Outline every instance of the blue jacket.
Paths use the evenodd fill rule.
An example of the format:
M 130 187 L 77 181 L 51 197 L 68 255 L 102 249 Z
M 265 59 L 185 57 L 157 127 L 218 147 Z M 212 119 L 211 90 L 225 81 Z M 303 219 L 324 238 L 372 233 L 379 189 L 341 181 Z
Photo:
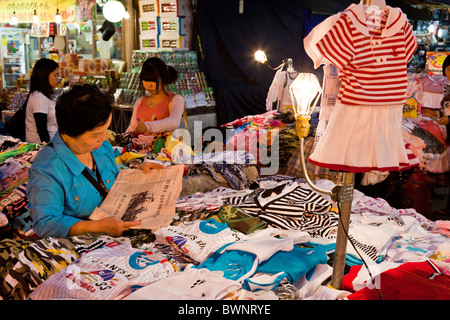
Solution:
M 102 200 L 100 194 L 95 188 L 82 174 L 85 167 L 68 147 L 57 132 L 52 141 L 53 147 L 44 147 L 37 154 L 29 170 L 29 181 L 27 185 L 27 194 L 30 201 L 28 209 L 33 220 L 33 230 L 38 236 L 66 237 L 72 225 L 79 221 L 88 219 L 93 210 L 101 204 Z M 106 187 L 110 189 L 116 178 L 119 170 L 116 164 L 113 150 L 110 142 L 104 141 L 100 148 L 92 152 L 96 164 Z M 94 173 L 89 169 L 91 174 L 95 177 Z

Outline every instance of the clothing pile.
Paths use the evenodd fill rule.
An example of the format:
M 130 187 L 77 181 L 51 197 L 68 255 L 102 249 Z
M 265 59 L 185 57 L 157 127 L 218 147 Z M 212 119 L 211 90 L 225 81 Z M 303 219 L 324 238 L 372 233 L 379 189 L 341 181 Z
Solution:
M 28 181 L 28 170 L 41 145 L 23 143 L 18 139 L 8 136 L 0 136 L 0 231 L 0 239 L 9 238 L 15 233 L 20 237 L 31 237 L 34 233 L 31 228 L 30 216 L 27 213 L 28 198 L 26 194 L 26 185 Z
M 419 161 L 421 168 L 427 171 L 435 173 L 442 173 L 450 171 L 449 164 L 448 166 L 449 161 L 447 139 L 447 131 L 445 126 L 438 124 L 436 120 L 428 117 L 419 116 L 416 118 L 404 118 L 402 124 L 402 134 L 404 141 L 409 144 L 409 148 Z
M 221 126 L 231 130 L 232 134 L 225 142 L 227 150 L 244 150 L 249 152 L 256 160 L 258 164 L 267 165 L 267 159 L 269 155 L 278 152 L 279 154 L 279 164 L 282 165 L 288 161 L 299 145 L 299 140 L 295 130 L 295 125 L 293 117 L 291 113 L 278 113 L 275 111 L 269 111 L 260 115 L 246 116 Z
M 447 225 L 429 220 L 413 209 L 394 209 L 384 199 L 368 197 L 355 189 L 353 199 L 346 258 L 347 269 L 342 290 L 331 289 L 327 284 L 331 280 L 333 255 L 339 218 L 336 204 L 327 196 L 313 191 L 303 179 L 282 175 L 274 175 L 255 179 L 244 190 L 223 187 L 179 198 L 176 205 L 176 214 L 171 224 L 154 231 L 146 230 L 131 230 L 118 237 L 90 233 L 75 237 L 7 239 L 0 241 L 0 294 L 3 299 L 29 299 L 158 300 L 165 299 L 260 300 L 298 299 L 313 300 L 360 299 L 448 299 L 450 295 L 450 243 Z M 322 189 L 330 190 L 336 185 L 328 180 L 320 180 L 315 183 Z

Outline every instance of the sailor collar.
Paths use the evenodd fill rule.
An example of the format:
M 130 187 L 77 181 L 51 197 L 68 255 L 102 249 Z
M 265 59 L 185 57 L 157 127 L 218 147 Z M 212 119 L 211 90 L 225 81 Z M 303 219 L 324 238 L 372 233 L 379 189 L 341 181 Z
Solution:
M 407 20 L 406 15 L 402 12 L 400 8 L 395 8 L 388 6 L 381 10 L 387 10 L 388 14 L 385 27 L 381 32 L 380 38 L 391 37 L 397 34 L 404 25 Z M 367 5 L 357 4 L 352 4 L 346 9 L 341 13 L 347 15 L 352 22 L 355 28 L 359 31 L 364 35 L 370 37 L 369 29 L 367 25 L 366 14 Z

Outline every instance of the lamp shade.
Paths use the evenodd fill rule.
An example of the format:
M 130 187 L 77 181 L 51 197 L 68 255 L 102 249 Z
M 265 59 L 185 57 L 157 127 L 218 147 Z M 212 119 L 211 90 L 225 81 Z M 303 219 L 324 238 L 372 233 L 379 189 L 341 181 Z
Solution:
M 321 87 L 317 78 L 314 74 L 310 73 L 300 73 L 295 79 L 289 87 L 289 91 L 291 96 L 294 111 L 296 115 L 306 116 L 310 116 L 314 109 L 320 97 L 322 91 Z
M 111 22 L 117 22 L 121 21 L 124 17 L 126 12 L 125 8 L 121 2 L 113 0 L 109 0 L 103 7 L 102 11 L 105 18 L 107 20 Z

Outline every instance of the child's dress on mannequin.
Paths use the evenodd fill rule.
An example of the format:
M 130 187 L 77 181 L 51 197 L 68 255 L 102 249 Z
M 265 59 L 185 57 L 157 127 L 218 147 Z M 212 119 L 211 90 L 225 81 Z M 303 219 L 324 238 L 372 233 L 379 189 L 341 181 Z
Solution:
M 385 171 L 396 171 L 410 166 L 401 131 L 403 106 L 406 101 L 407 77 L 406 67 L 417 47 L 417 43 L 410 25 L 400 9 L 387 6 L 382 9 L 375 10 L 361 4 L 353 4 L 344 11 L 325 21 L 313 30 L 311 36 L 305 37 L 305 48 L 314 48 L 308 52 L 316 67 L 323 63 L 332 63 L 338 70 L 341 84 L 337 100 L 326 129 L 308 160 L 313 164 L 334 170 L 354 172 Z

